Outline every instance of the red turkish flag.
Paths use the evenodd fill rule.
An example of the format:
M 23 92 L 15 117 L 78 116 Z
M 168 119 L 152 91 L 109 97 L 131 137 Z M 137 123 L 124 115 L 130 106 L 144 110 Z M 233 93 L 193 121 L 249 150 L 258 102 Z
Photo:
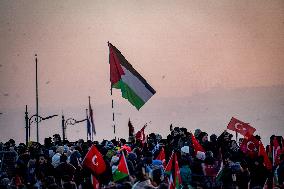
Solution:
M 196 155 L 198 151 L 205 152 L 205 151 L 201 145 L 195 137 L 194 134 L 191 134 L 192 138 L 192 142 L 195 153 Z
M 247 154 L 252 158 L 257 156 L 259 147 L 259 141 L 252 135 L 253 136 L 245 137 L 243 140 L 240 146 L 240 150 L 242 151 L 246 154 Z
M 99 182 L 94 175 L 91 175 L 91 180 L 93 188 L 94 189 L 99 189 L 100 187 L 99 186 Z
M 238 132 L 239 133 L 243 135 L 244 136 L 254 135 L 252 134 L 254 133 L 256 129 L 251 126 L 250 125 L 239 120 L 233 117 L 232 117 L 227 127 L 227 129 Z
M 261 156 L 263 156 L 264 160 L 264 165 L 267 169 L 272 170 L 272 165 L 270 161 L 263 145 L 262 142 L 260 142 L 259 147 L 259 151 L 258 155 Z
M 106 169 L 106 165 L 102 155 L 96 147 L 97 146 L 93 145 L 86 155 L 83 161 L 83 166 L 91 170 L 95 175 L 99 175 L 103 173 Z
M 135 136 L 136 140 L 140 141 L 144 144 L 146 142 L 146 138 L 145 133 L 144 131 L 147 125 L 146 123 L 141 130 L 137 132 Z
M 281 150 L 280 146 L 276 137 L 274 137 L 273 142 L 273 148 L 272 146 L 273 154 L 273 158 L 272 156 L 273 160 L 273 167 L 274 165 L 278 165 L 280 164 L 280 160 Z
M 162 151 L 160 151 L 158 156 L 157 156 L 156 160 L 161 160 L 163 162 L 163 166 L 166 167 L 165 156 L 165 152 L 163 146 L 161 150 Z

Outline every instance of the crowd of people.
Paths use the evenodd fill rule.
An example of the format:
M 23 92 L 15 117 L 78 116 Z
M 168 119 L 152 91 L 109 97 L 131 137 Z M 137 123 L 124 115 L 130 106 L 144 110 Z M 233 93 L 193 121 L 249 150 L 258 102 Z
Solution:
M 279 137 L 277 138 L 281 153 L 277 162 L 274 158 L 273 140 L 277 136 L 271 136 L 271 144 L 266 148 L 266 152 L 272 163 L 272 168 L 267 166 L 262 155 L 256 149 L 255 153 L 248 153 L 242 149 L 239 141 L 234 140 L 234 136 L 225 130 L 220 136 L 213 134 L 209 136 L 206 132 L 196 129 L 194 133 L 188 132 L 186 128 L 174 127 L 169 134 L 164 140 L 159 134 L 152 133 L 147 136 L 146 140 L 138 140 L 134 136 L 130 136 L 128 140 L 122 139 L 105 140 L 101 142 L 93 141 L 85 141 L 81 139 L 75 142 L 62 141 L 58 133 L 52 137 L 46 138 L 43 145 L 35 142 L 31 142 L 27 145 L 21 143 L 17 145 L 13 139 L 0 145 L 1 157 L 1 165 L 0 188 L 35 188 L 39 189 L 80 188 L 108 188 L 112 189 L 121 188 L 131 188 L 135 189 L 150 188 L 205 188 L 219 188 L 230 189 L 237 188 L 241 189 L 274 188 L 284 188 L 284 161 L 283 138 Z M 96 146 L 103 158 L 106 168 L 102 173 L 98 174 L 94 173 L 83 164 L 84 158 L 93 145 Z M 128 175 L 118 180 L 114 179 L 114 174 L 123 155 L 126 160 Z M 174 153 L 176 158 L 172 163 L 174 168 L 169 172 L 169 165 Z M 14 165 L 11 166 L 5 156 L 14 157 Z M 161 151 L 164 151 L 164 157 L 160 158 Z M 260 136 L 255 136 L 256 140 L 261 140 Z M 196 141 L 201 146 L 196 146 Z M 94 183 L 94 177 L 96 180 L 96 186 Z M 248 149 L 250 144 L 246 143 Z

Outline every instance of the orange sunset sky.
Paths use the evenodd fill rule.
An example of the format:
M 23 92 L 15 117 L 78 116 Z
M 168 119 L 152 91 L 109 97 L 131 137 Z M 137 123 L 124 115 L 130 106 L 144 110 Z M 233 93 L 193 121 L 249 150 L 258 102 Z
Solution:
M 170 1 L 166 0 L 150 1 L 114 1 L 94 1 L 73 1 L 2 0 L 0 4 L 0 113 L 1 142 L 13 137 L 18 142 L 25 142 L 25 126 L 24 117 L 25 105 L 28 105 L 29 115 L 35 114 L 35 67 L 34 54 L 38 53 L 39 89 L 39 115 L 46 116 L 57 113 L 61 116 L 40 123 L 40 142 L 46 137 L 61 132 L 61 117 L 62 111 L 66 118 L 84 119 L 89 95 L 93 106 L 97 131 L 96 140 L 109 139 L 114 137 L 112 130 L 112 119 L 107 40 L 116 46 L 133 66 L 157 92 L 139 111 L 122 98 L 119 91 L 114 91 L 115 110 L 117 129 L 117 137 L 128 137 L 127 122 L 130 117 L 137 132 L 145 123 L 151 121 L 145 133 L 155 132 L 160 133 L 165 137 L 169 132 L 169 125 L 185 127 L 192 131 L 197 128 L 212 133 L 220 134 L 226 127 L 232 116 L 249 123 L 256 128 L 257 132 L 267 144 L 269 136 L 273 134 L 284 136 L 284 0 L 228 0 Z M 67 138 L 72 141 L 86 137 L 86 124 L 82 123 L 67 128 Z M 35 125 L 32 125 L 32 140 L 36 140 L 35 135 Z

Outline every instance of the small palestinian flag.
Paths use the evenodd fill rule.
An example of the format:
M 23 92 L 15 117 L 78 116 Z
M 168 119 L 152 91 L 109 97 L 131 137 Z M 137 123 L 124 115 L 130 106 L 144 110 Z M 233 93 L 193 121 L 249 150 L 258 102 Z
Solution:
M 177 156 L 175 153 L 175 171 L 174 169 L 175 173 L 175 181 L 174 185 L 175 183 L 175 188 L 177 189 L 181 188 L 182 181 L 181 178 L 180 171 L 177 158 Z
M 168 163 L 165 169 L 165 174 L 170 175 L 171 175 L 172 169 L 174 158 L 174 154 L 173 152 Z
M 121 155 L 117 170 L 115 170 L 115 172 L 113 174 L 113 179 L 115 182 L 119 180 L 123 179 L 129 176 L 129 172 L 126 160 L 123 152 L 122 151 L 122 155 Z
M 157 160 L 161 160 L 163 163 L 164 168 L 166 166 L 165 162 L 166 164 L 165 159 L 165 152 L 163 146 L 159 153 L 156 159 Z

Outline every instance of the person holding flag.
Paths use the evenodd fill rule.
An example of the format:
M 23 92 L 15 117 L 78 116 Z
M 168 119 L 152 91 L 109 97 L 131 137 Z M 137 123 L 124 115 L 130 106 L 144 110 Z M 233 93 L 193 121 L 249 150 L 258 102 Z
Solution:
M 124 151 L 121 151 L 121 153 L 119 163 L 116 169 L 113 174 L 113 178 L 114 182 L 121 180 L 127 177 L 129 177 L 129 171 L 127 163 L 125 156 Z
M 91 178 L 94 188 L 98 188 L 99 183 L 96 177 L 101 175 L 105 172 L 107 168 L 106 164 L 102 155 L 95 145 L 93 145 L 87 153 L 82 163 L 83 168 L 85 168 L 91 171 Z

